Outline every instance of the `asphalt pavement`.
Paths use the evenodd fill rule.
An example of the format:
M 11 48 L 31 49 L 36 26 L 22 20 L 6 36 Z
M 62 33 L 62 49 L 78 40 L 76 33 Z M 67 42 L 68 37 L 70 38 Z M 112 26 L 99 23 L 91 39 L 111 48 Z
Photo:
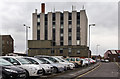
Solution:
M 107 63 L 100 63 L 102 64 L 98 67 L 94 69 L 93 70 L 86 73 L 78 76 L 76 79 L 120 79 L 120 68 L 116 62 L 111 62 Z

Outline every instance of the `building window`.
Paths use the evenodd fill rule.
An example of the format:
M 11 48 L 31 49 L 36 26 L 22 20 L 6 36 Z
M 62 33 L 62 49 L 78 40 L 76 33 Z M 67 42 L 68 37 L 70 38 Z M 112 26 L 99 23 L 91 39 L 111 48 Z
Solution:
M 41 25 L 37 26 L 37 30 L 40 30 L 40 26 Z
M 68 45 L 72 45 L 72 41 L 70 40 L 68 40 Z
M 36 16 L 38 17 L 36 18 L 40 18 L 40 14 Z
M 47 20 L 48 22 L 47 14 L 45 14 L 45 40 L 49 39 L 46 37 L 48 37 L 48 33 L 47 35 L 48 31 L 48 27 Z
M 77 45 L 80 45 L 80 40 L 77 40 Z
M 55 13 L 53 13 L 52 16 L 53 17 L 52 20 L 55 21 Z
M 63 46 L 63 42 L 60 42 L 60 46 Z
M 77 20 L 77 24 L 80 24 L 80 20 Z
M 80 40 L 80 32 L 77 32 L 77 40 Z
M 63 25 L 62 23 L 60 28 L 63 29 L 64 28 Z
M 63 48 L 60 48 L 60 53 L 63 53 Z
M 37 26 L 40 26 L 40 22 L 37 22 Z
M 80 20 L 80 12 L 77 12 L 77 20 Z
M 68 28 L 72 28 L 72 25 L 69 25 Z
M 63 37 L 60 37 L 60 40 L 63 40 Z
M 71 48 L 68 48 L 68 52 L 70 55 L 71 52 Z
M 77 54 L 80 54 L 80 50 L 77 50 Z
M 68 25 L 72 24 L 72 21 L 67 22 L 70 24 Z
M 40 30 L 37 30 L 37 40 L 40 40 Z
M 63 37 L 63 33 L 61 33 L 60 36 Z
M 47 14 L 45 14 L 45 21 L 48 21 Z
M 70 37 L 69 35 L 68 40 L 72 40 L 71 35 Z
M 37 22 L 40 22 L 40 18 L 37 18 Z
M 72 20 L 72 13 L 69 13 L 68 17 L 69 15 L 68 20 Z
M 63 24 L 63 22 L 62 20 L 60 24 Z
M 60 33 L 63 33 L 63 29 L 60 29 Z
M 47 29 L 47 25 L 45 25 L 45 40 L 47 40 L 47 32 L 48 34 Z
M 55 22 L 53 22 L 53 25 L 55 25 Z
M 72 32 L 72 29 L 70 28 L 69 27 L 68 32 Z
M 51 51 L 51 54 L 54 54 L 55 52 L 53 48 Z
M 60 16 L 61 21 L 63 21 L 63 13 L 61 13 Z

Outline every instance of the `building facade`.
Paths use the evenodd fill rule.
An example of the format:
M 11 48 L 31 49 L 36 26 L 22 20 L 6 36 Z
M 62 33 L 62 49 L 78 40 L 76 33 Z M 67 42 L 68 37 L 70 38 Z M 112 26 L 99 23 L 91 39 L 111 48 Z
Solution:
M 104 55 L 104 59 L 107 59 L 111 62 L 120 62 L 120 50 L 110 50 L 106 51 Z
M 66 11 L 60 12 L 48 12 L 46 15 L 44 11 L 44 7 L 41 12 L 42 13 L 37 13 L 37 9 L 33 15 L 33 26 L 32 39 L 34 40 L 30 40 L 28 41 L 28 45 L 29 51 L 28 49 L 29 55 L 43 54 L 46 55 L 55 55 L 72 56 L 85 56 L 87 57 L 88 50 L 89 50 L 87 46 L 87 33 L 88 21 L 87 17 L 86 12 L 85 10 L 81 10 L 78 12 L 75 10 L 71 12 Z M 44 5 L 45 7 L 45 4 Z
M 1 51 L 2 55 L 5 55 L 9 53 L 13 53 L 14 51 L 14 41 L 12 37 L 10 36 L 12 35 L 1 35 L 2 39 L 1 43 L 2 45 L 2 53 Z

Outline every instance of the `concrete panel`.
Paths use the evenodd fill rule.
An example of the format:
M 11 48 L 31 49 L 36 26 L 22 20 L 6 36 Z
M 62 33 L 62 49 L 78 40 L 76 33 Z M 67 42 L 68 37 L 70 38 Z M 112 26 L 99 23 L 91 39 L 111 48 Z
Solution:
M 55 42 L 56 40 L 56 45 L 60 45 L 60 12 L 56 12 L 56 27 L 55 25 L 56 29 L 56 34 L 55 37 L 56 35 L 55 39 L 56 38 Z
M 33 13 L 32 16 L 32 38 L 33 40 L 37 40 L 37 13 Z
M 44 19 L 45 15 L 44 13 L 40 13 L 40 40 L 45 40 L 45 17 Z
M 52 40 L 52 12 L 49 12 L 48 15 L 48 40 Z
M 81 45 L 83 45 L 87 46 L 87 31 L 88 25 L 88 21 L 85 10 L 81 10 L 80 13 L 80 26 L 81 32 L 80 30 L 81 41 Z
M 42 40 L 29 40 L 28 43 L 28 48 L 50 48 L 51 46 L 51 41 L 46 40 L 42 41 L 44 40 L 40 41 Z
M 76 45 L 76 30 L 77 24 L 76 26 L 77 18 L 76 19 L 77 15 L 76 17 L 77 13 L 76 11 L 72 11 L 72 45 Z
M 68 45 L 68 12 L 66 10 L 64 13 L 64 45 Z

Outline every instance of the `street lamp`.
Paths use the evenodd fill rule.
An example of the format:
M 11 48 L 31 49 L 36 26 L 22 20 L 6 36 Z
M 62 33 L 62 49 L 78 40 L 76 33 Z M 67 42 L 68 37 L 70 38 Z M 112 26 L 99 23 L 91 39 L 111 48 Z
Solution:
M 90 60 L 89 61 L 90 49 L 90 26 L 95 26 L 95 24 L 89 24 L 89 47 L 88 58 L 88 64 Z
M 95 24 L 89 24 L 89 50 L 90 48 L 90 26 L 95 26 Z
M 26 55 L 28 55 L 28 28 L 30 28 L 30 27 L 25 25 L 25 24 L 22 25 L 26 27 Z

